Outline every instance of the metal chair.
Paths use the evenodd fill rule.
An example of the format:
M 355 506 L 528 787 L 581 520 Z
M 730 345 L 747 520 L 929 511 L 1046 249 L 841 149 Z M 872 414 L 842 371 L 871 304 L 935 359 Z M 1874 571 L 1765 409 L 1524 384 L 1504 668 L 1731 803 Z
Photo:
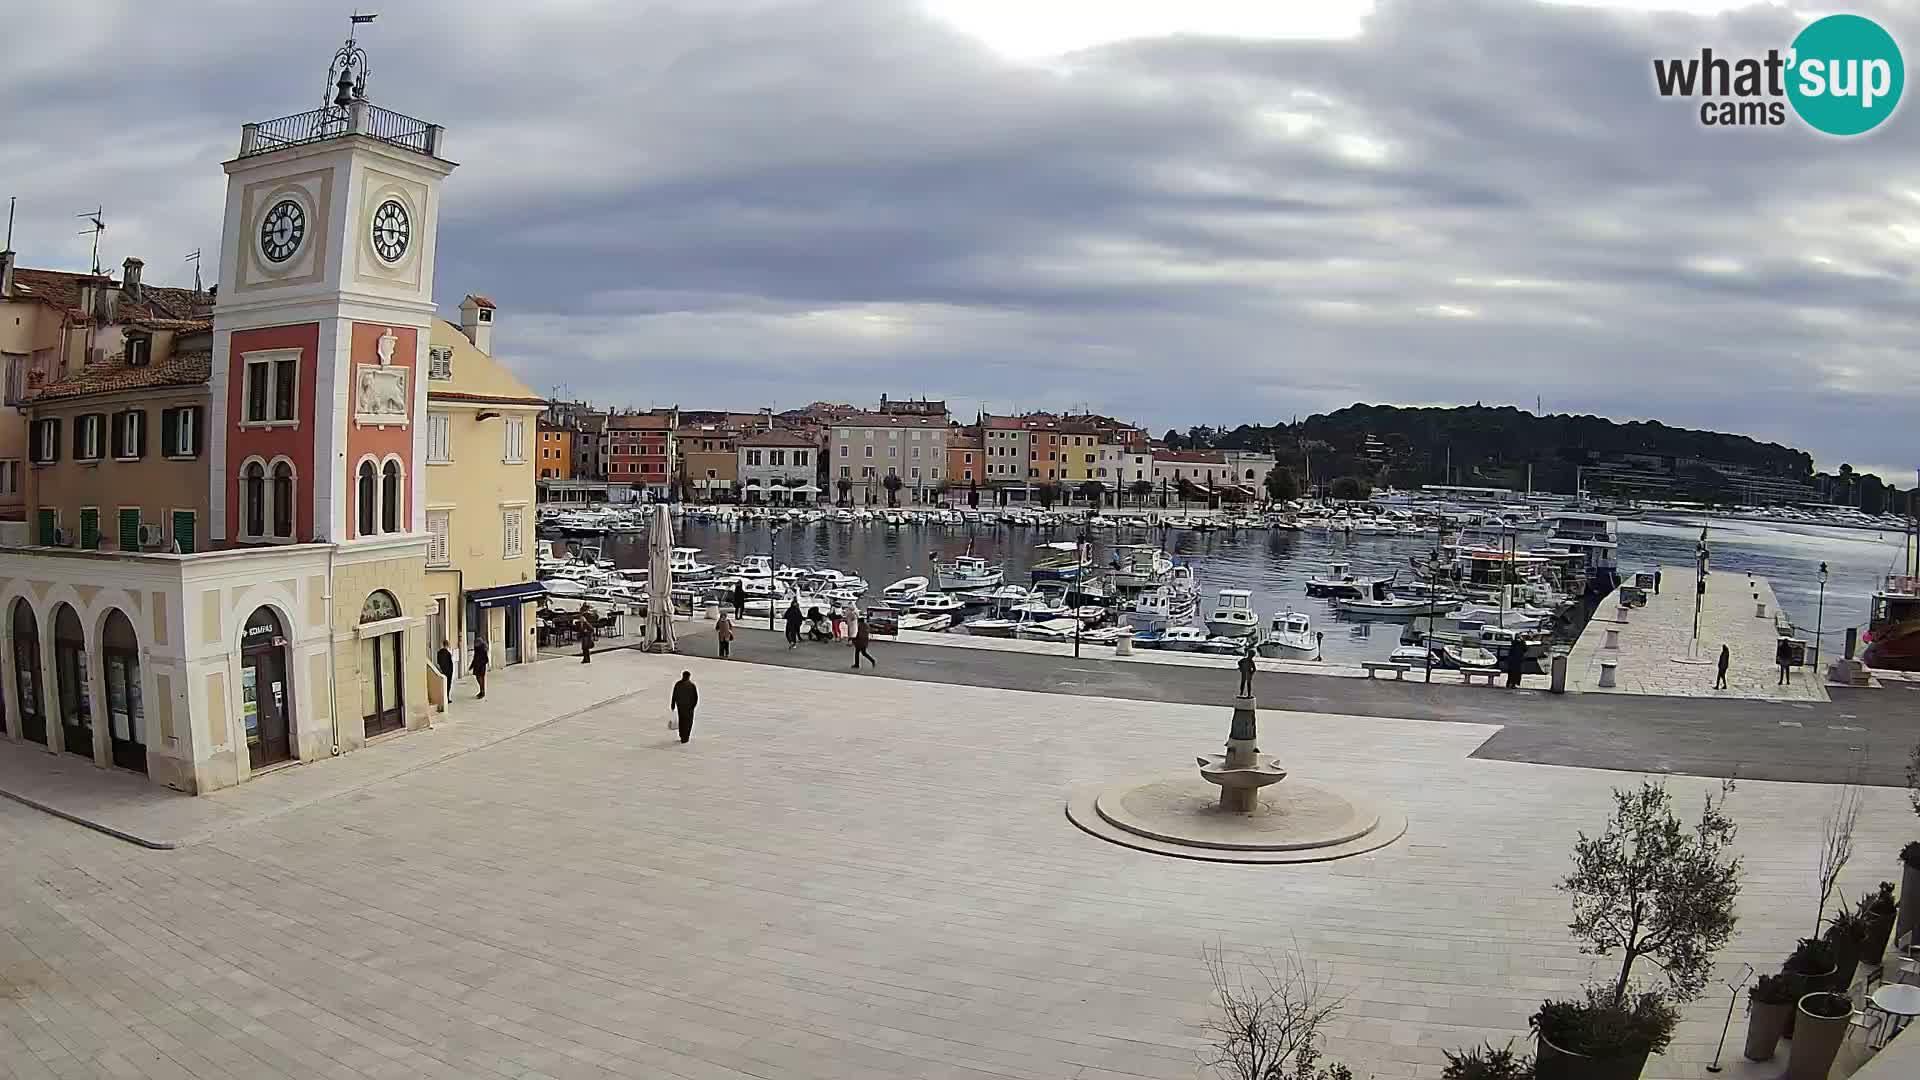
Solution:
M 1920 949 L 1916 949 L 1913 939 L 1915 933 L 1911 930 L 1899 936 L 1895 943 L 1892 963 L 1894 968 L 1894 981 L 1920 985 Z
M 1850 1038 L 1855 1031 L 1864 1032 L 1869 1049 L 1878 1049 L 1882 1045 L 1876 1041 L 1880 1031 L 1888 1016 L 1869 1000 L 1854 1010 L 1849 1019 L 1849 1027 L 1846 1038 Z

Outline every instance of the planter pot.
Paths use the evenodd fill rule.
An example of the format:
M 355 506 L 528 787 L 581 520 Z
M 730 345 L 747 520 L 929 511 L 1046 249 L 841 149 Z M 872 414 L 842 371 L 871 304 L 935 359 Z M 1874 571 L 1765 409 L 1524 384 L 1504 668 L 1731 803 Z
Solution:
M 1744 1052 L 1746 1059 L 1757 1062 L 1772 1059 L 1789 1018 L 1796 1006 L 1792 1003 L 1767 1004 L 1755 1001 L 1750 1003 L 1750 1016 Z
M 1851 942 L 1835 942 L 1836 968 L 1834 973 L 1822 986 L 1810 986 L 1809 991 L 1822 988 L 1843 993 L 1851 987 L 1856 972 L 1859 956 L 1859 945 Z
M 1822 972 L 1802 973 L 1789 970 L 1784 972 L 1788 979 L 1795 1001 L 1806 994 L 1824 989 L 1837 972 L 1837 967 L 1831 967 Z M 1782 1034 L 1784 1038 L 1792 1039 L 1794 1037 L 1798 1012 L 1797 1007 L 1788 1011 Z
M 1535 1072 L 1536 1080 L 1638 1080 L 1644 1068 L 1648 1056 L 1645 1052 L 1610 1058 L 1596 1058 L 1561 1049 L 1542 1036 L 1538 1038 Z
M 1869 914 L 1870 929 L 1868 939 L 1862 958 L 1870 964 L 1878 964 L 1882 962 L 1890 942 L 1898 910 L 1897 906 L 1883 911 L 1875 911 Z
M 1920 867 L 1903 863 L 1903 872 L 1898 902 L 1898 910 L 1895 937 L 1907 934 L 1920 924 Z
M 1793 1041 L 1786 1076 L 1787 1080 L 1827 1080 L 1829 1071 L 1848 1030 L 1850 1016 L 1829 1017 L 1815 1016 L 1804 1009 L 1804 997 L 1795 1009 L 1797 1036 Z
M 1788 1019 L 1793 1013 L 1793 1002 L 1783 1001 L 1777 1005 L 1767 1005 L 1762 1001 L 1748 1001 L 1747 1011 L 1747 1061 L 1765 1061 L 1774 1055 L 1774 1047 L 1780 1044 L 1780 1037 L 1788 1028 Z

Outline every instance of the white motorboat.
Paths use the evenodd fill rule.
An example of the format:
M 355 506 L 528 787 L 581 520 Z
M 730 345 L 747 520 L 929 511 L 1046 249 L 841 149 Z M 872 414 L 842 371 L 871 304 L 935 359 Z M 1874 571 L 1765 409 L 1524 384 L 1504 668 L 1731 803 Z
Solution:
M 824 593 L 832 591 L 852 591 L 855 595 L 864 594 L 870 586 L 867 581 L 857 576 L 832 569 L 819 569 L 808 572 L 802 580 L 805 586 L 816 592 Z
M 1258 618 L 1252 607 L 1251 594 L 1248 590 L 1223 588 L 1219 593 L 1213 609 L 1206 619 L 1207 629 L 1215 636 L 1239 638 L 1253 634 L 1258 628 Z
M 1490 668 L 1499 666 L 1497 657 L 1486 649 L 1470 645 L 1432 641 L 1424 648 L 1418 645 L 1404 645 L 1397 647 L 1389 657 L 1391 661 L 1415 667 L 1425 667 L 1428 658 L 1427 649 L 1432 650 L 1432 667 L 1442 670 L 1457 670 L 1463 668 Z
M 959 556 L 949 563 L 939 564 L 937 568 L 938 584 L 940 589 L 962 589 L 973 590 L 990 588 L 1004 583 L 1004 570 L 1002 566 L 989 564 L 985 559 L 974 556 Z
M 722 576 L 734 577 L 747 582 L 772 580 L 776 577 L 775 568 L 769 555 L 748 555 L 738 561 L 723 568 L 719 571 Z
M 1204 628 L 1189 626 L 1175 626 L 1156 633 L 1142 634 L 1136 633 L 1134 641 L 1139 647 L 1179 651 L 1199 651 L 1210 640 L 1210 636 Z
M 907 631 L 938 632 L 946 629 L 951 625 L 952 616 L 948 614 L 930 614 L 914 612 L 901 614 L 897 620 L 897 630 Z
M 669 552 L 669 569 L 674 581 L 692 580 L 711 576 L 718 568 L 712 564 L 703 563 L 698 559 L 701 549 L 692 547 L 674 547 Z
M 1132 638 L 1136 632 L 1127 627 L 1114 626 L 1081 631 L 1079 640 L 1084 644 L 1114 645 L 1122 638 Z
M 1040 616 L 1027 616 L 1015 627 L 1014 636 L 1025 639 L 1048 641 L 1071 641 L 1079 627 L 1078 621 L 1071 618 L 1052 618 Z
M 1334 601 L 1335 607 L 1344 614 L 1366 618 L 1399 619 L 1446 614 L 1459 605 L 1455 600 L 1388 596 L 1381 598 L 1341 598 Z
M 964 610 L 966 605 L 955 597 L 944 593 L 930 592 L 924 594 L 912 602 L 909 610 L 922 615 L 943 615 L 955 617 Z
M 1107 578 L 1112 587 L 1123 590 L 1144 589 L 1165 583 L 1174 567 L 1173 562 L 1157 548 L 1149 544 L 1116 548 Z
M 896 608 L 908 608 L 928 591 L 928 579 L 923 576 L 910 576 L 888 585 L 883 592 L 883 603 Z
M 1004 584 L 997 587 L 960 594 L 961 599 L 974 603 L 999 608 L 1009 607 L 1027 600 L 1030 591 L 1025 587 L 1015 584 Z
M 1319 639 L 1312 630 L 1310 618 L 1304 614 L 1288 611 L 1273 616 L 1270 627 L 1256 646 L 1259 655 L 1270 658 L 1313 661 L 1321 659 Z

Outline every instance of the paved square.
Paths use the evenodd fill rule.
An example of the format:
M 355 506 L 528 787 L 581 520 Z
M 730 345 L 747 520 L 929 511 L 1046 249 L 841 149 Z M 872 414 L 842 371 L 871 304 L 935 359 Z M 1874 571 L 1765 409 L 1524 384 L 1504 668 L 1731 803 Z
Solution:
M 1568 905 L 1552 888 L 1579 828 L 1597 828 L 1622 774 L 1470 759 L 1490 726 L 1263 712 L 1262 745 L 1303 777 L 1337 780 L 1399 803 L 1412 821 L 1404 839 L 1373 854 L 1327 864 L 1251 868 L 1153 857 L 1083 835 L 1062 814 L 1069 785 L 1178 767 L 1225 738 L 1225 709 L 936 685 L 617 652 L 595 657 L 593 694 L 615 679 L 636 695 L 395 774 L 374 747 L 323 767 L 369 769 L 370 782 L 217 832 L 179 851 L 147 851 L 0 800 L 0 1077 L 337 1077 L 1034 1078 L 1196 1077 L 1197 1022 L 1208 1007 L 1202 948 L 1232 939 L 1275 951 L 1295 944 L 1348 998 L 1330 1049 L 1364 1077 L 1437 1077 L 1444 1048 L 1525 1036 L 1526 1017 L 1544 996 L 1569 993 L 1590 968 L 1564 932 Z M 1725 959 L 1773 966 L 1814 923 L 1814 850 L 1832 787 L 1746 781 L 1731 801 L 1747 862 L 1740 934 Z M 1869 789 L 1848 894 L 1895 872 L 1894 852 L 1919 829 L 1900 791 Z M 1695 1078 L 1713 1050 L 1727 998 L 1700 1001 L 1649 1078 Z M 668 687 L 684 666 L 693 669 L 704 700 L 692 745 L 666 731 Z M 531 690 L 503 700 L 566 700 L 581 666 L 551 661 L 515 673 Z M 1675 778 L 1686 807 L 1706 783 Z

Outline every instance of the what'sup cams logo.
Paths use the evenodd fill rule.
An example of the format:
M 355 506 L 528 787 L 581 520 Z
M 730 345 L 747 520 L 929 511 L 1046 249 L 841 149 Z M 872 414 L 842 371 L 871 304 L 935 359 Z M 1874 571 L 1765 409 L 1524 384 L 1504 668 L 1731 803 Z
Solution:
M 1805 27 L 1786 50 L 1769 49 L 1764 57 L 1723 57 L 1704 47 L 1698 57 L 1653 60 L 1655 86 L 1662 97 L 1700 99 L 1699 120 L 1704 127 L 1780 126 L 1787 123 L 1789 107 L 1806 125 L 1831 136 L 1856 136 L 1875 129 L 1895 111 L 1905 86 L 1902 54 L 1892 36 L 1874 20 L 1846 13 L 1822 18 Z

